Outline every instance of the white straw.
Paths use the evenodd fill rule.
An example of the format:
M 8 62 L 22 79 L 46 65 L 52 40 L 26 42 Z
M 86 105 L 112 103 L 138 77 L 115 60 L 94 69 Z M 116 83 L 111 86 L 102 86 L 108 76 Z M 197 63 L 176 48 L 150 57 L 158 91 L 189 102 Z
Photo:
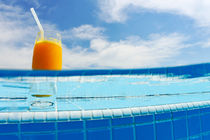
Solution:
M 30 9 L 35 20 L 40 30 L 41 34 L 41 39 L 45 38 L 44 37 L 44 31 L 42 25 L 41 25 L 37 15 L 34 9 L 35 8 L 32 8 Z

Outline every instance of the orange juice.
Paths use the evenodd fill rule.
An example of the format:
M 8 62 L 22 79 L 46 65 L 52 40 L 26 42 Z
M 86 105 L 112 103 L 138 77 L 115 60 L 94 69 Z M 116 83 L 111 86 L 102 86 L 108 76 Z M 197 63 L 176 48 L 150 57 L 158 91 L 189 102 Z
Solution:
M 56 42 L 54 41 L 46 40 L 42 40 L 40 41 L 36 41 L 34 48 L 33 56 L 32 69 L 37 70 L 61 70 L 62 68 L 62 50 L 61 43 Z

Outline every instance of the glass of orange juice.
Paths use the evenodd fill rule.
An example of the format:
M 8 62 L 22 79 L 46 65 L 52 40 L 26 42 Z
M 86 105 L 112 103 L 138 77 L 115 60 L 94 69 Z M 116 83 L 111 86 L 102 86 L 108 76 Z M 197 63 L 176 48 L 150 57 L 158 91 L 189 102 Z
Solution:
M 40 32 L 38 34 L 36 38 L 33 54 L 33 58 L 32 67 L 33 70 L 61 70 L 62 68 L 62 54 L 61 39 L 61 35 L 58 33 L 51 31 L 46 31 L 45 30 L 44 35 Z

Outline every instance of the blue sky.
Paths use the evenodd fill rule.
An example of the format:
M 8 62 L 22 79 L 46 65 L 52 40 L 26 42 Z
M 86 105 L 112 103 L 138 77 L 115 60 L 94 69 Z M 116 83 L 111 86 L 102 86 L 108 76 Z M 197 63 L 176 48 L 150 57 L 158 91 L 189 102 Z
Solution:
M 194 0 L 188 0 L 184 1 L 180 0 L 146 0 L 64 0 L 60 1 L 56 0 L 5 0 L 0 2 L 0 30 L 2 34 L 0 36 L 0 68 L 23 69 L 31 69 L 31 65 L 34 42 L 38 29 L 29 9 L 33 6 L 45 30 L 54 30 L 61 33 L 63 46 L 63 69 L 69 69 L 128 68 L 157 67 L 182 65 L 207 62 L 210 62 L 210 16 L 207 14 L 210 13 L 210 2 L 207 0 L 198 1 Z

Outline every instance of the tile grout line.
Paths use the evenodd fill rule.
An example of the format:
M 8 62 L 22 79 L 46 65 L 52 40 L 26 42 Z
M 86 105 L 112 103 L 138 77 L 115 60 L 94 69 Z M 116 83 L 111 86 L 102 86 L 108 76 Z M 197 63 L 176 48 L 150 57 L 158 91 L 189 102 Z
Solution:
M 84 132 L 83 130 L 84 134 L 84 140 L 87 140 L 87 131 L 86 124 L 86 120 L 83 120 L 83 126 Z
M 201 109 L 203 108 L 198 108 L 200 109 L 199 113 L 198 117 L 199 116 L 200 129 L 200 131 L 199 135 L 201 138 L 201 140 L 203 140 L 203 137 L 202 132 L 203 134 L 202 128 L 202 124 L 201 115 L 204 115 L 202 114 L 201 113 Z
M 188 118 L 188 114 L 186 110 L 186 115 L 185 120 L 186 118 L 186 123 L 187 135 L 187 139 L 191 138 L 190 137 L 189 133 L 189 129 Z
M 110 131 L 110 140 L 114 139 L 113 138 L 112 125 L 112 118 L 109 118 Z
M 56 140 L 58 140 L 58 125 L 57 124 L 58 122 L 57 121 L 55 122 L 56 134 L 55 132 L 56 136 Z
M 18 123 L 18 138 L 21 140 L 21 130 L 20 123 Z
M 134 117 L 132 117 L 132 122 L 133 120 L 132 125 L 133 123 L 132 127 L 133 125 L 133 130 L 134 140 L 138 139 L 136 137 L 136 125 L 134 121 Z
M 155 118 L 155 114 L 153 114 L 153 129 L 154 133 L 153 131 L 154 135 L 154 139 L 157 140 L 156 129 L 156 123 Z
M 170 120 L 171 124 L 171 128 L 172 136 L 173 140 L 175 140 L 174 129 L 174 122 L 172 117 L 172 113 L 170 113 L 171 117 Z

